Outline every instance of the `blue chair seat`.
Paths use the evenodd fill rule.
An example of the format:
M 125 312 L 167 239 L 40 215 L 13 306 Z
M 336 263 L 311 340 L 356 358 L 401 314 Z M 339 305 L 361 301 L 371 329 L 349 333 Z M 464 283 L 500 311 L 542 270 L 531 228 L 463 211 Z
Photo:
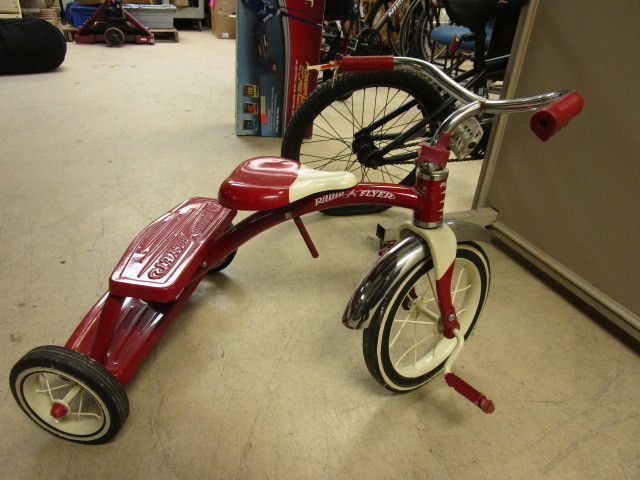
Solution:
M 452 43 L 455 36 L 460 35 L 461 36 L 471 34 L 471 30 L 465 27 L 452 25 L 436 26 L 431 33 L 431 39 L 436 43 L 448 46 Z M 461 43 L 458 51 L 466 53 L 473 53 L 475 49 L 475 44 L 473 40 L 466 40 Z M 493 20 L 487 24 L 486 31 L 486 46 L 490 44 L 493 27 Z

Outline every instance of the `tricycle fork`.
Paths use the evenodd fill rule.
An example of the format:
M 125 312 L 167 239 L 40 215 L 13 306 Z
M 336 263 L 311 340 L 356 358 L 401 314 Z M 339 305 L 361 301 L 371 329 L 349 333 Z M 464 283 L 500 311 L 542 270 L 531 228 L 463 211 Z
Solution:
M 404 230 L 409 230 L 421 236 L 426 242 L 432 255 L 436 279 L 435 291 L 443 330 L 443 335 L 450 340 L 455 337 L 453 332 L 460 329 L 460 325 L 457 319 L 456 313 L 451 294 L 451 282 L 457 250 L 457 239 L 452 229 L 444 223 L 436 228 L 420 228 L 408 222 L 400 226 L 400 235 L 402 239 Z
M 445 339 L 456 339 L 456 347 L 445 363 L 445 379 L 449 385 L 487 413 L 493 412 L 495 408 L 492 402 L 451 371 L 454 362 L 464 345 L 464 336 L 461 331 L 451 294 L 451 283 L 457 249 L 457 241 L 454 232 L 443 223 L 444 202 L 448 175 L 446 165 L 449 155 L 447 148 L 450 138 L 449 133 L 442 133 L 436 145 L 421 144 L 416 190 L 423 201 L 422 207 L 414 212 L 413 223 L 404 224 L 404 228 L 409 229 L 421 236 L 427 243 L 432 255 L 436 277 L 436 298 L 440 314 L 440 321 Z M 477 109 L 472 105 L 463 114 L 470 115 Z
M 439 322 L 442 326 L 444 336 L 450 339 L 455 338 L 456 344 L 454 350 L 447 359 L 444 366 L 445 380 L 447 384 L 481 409 L 484 413 L 492 413 L 495 409 L 493 402 L 458 376 L 452 372 L 453 365 L 465 344 L 464 334 L 461 332 L 451 293 L 452 279 L 457 249 L 457 239 L 452 229 L 445 224 L 435 228 L 420 228 L 408 222 L 400 226 L 400 237 L 403 238 L 402 230 L 409 230 L 421 236 L 427 243 L 433 259 L 436 281 L 435 289 L 440 316 Z

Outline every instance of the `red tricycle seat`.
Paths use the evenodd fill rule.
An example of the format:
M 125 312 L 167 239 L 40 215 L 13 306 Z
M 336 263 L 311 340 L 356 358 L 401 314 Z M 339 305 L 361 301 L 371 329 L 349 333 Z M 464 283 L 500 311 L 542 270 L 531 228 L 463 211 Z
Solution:
M 320 171 L 305 166 L 296 161 L 275 157 L 260 157 L 247 160 L 240 164 L 221 185 L 218 198 L 220 204 L 231 209 L 257 211 L 266 210 L 283 206 L 301 199 L 313 194 L 328 191 L 343 190 L 354 186 L 359 182 L 353 173 L 344 171 Z
M 116 267 L 110 279 L 110 292 L 116 295 L 139 298 L 148 301 L 166 302 L 174 299 L 184 288 L 207 254 L 207 247 L 210 241 L 222 234 L 237 213 L 222 206 L 214 199 L 196 197 L 187 200 L 162 216 L 145 228 L 133 241 Z

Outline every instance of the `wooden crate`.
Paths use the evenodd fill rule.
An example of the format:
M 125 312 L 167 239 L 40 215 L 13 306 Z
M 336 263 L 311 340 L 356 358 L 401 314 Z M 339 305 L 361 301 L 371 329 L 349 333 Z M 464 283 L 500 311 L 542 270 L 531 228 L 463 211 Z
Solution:
M 21 17 L 21 12 L 19 0 L 0 0 L 0 18 L 17 18 Z

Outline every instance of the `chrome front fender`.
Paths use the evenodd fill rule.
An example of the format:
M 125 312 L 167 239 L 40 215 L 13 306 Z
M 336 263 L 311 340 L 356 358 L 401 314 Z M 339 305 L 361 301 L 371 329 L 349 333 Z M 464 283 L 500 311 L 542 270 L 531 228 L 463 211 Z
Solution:
M 405 238 L 397 243 L 377 261 L 361 282 L 351 298 L 343 315 L 343 324 L 347 327 L 353 329 L 366 328 L 371 320 L 372 315 L 378 308 L 383 301 L 386 293 L 391 285 L 400 278 L 410 269 L 425 258 L 430 255 L 429 249 L 426 242 L 417 234 L 413 232 L 407 232 Z
M 456 237 L 457 242 L 466 241 L 478 241 L 486 243 L 490 243 L 492 239 L 492 233 L 486 228 L 476 223 L 460 220 L 451 220 L 443 222 L 452 229 Z
M 400 240 L 378 260 L 364 278 L 352 296 L 345 310 L 342 321 L 345 326 L 351 329 L 367 328 L 373 316 L 384 300 L 385 295 L 394 282 L 403 277 L 406 272 L 420 262 L 432 254 L 421 229 L 408 222 L 400 226 L 399 236 Z M 444 223 L 455 233 L 455 242 L 476 241 L 490 243 L 492 236 L 491 232 L 478 224 L 459 220 L 451 220 Z

